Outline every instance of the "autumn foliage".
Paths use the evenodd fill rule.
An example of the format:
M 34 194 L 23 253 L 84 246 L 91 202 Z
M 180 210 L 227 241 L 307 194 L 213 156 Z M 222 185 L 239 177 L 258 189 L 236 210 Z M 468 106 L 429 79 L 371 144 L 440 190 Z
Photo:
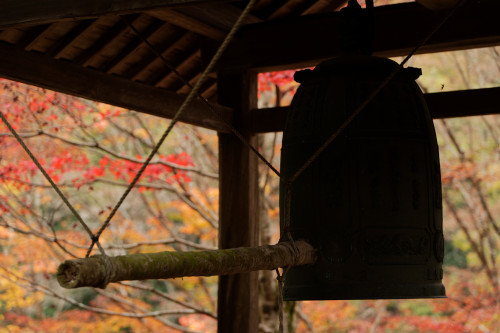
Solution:
M 56 285 L 54 277 L 59 263 L 69 257 L 83 257 L 90 244 L 89 237 L 43 178 L 37 168 L 12 137 L 2 123 L 0 133 L 2 152 L 0 159 L 0 235 L 1 239 L 0 268 L 0 325 L 8 331 L 87 332 L 175 332 L 193 327 L 201 331 L 215 328 L 215 278 L 191 278 L 180 281 L 117 285 L 103 290 L 63 291 Z M 79 99 L 5 80 L 0 80 L 0 104 L 4 115 L 26 142 L 52 179 L 57 183 L 92 230 L 97 231 L 110 210 L 143 163 L 161 130 L 156 119 L 140 116 L 135 113 Z M 100 240 L 108 254 L 117 254 L 163 250 L 210 249 L 216 247 L 217 205 L 217 177 L 213 162 L 214 141 L 201 130 L 181 126 L 173 135 L 173 142 L 162 149 L 146 169 L 137 186 Z M 192 155 L 204 157 L 197 166 Z M 207 165 L 202 172 L 199 165 Z

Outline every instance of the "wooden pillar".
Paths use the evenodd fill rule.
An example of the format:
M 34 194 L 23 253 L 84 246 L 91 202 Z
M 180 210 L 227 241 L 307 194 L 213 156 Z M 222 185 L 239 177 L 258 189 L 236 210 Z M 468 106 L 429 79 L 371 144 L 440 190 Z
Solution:
M 234 247 L 258 245 L 259 241 L 258 219 L 259 215 L 258 184 L 258 161 L 254 153 L 247 148 L 237 137 L 232 134 L 219 133 L 219 175 L 220 179 L 219 210 L 219 247 L 223 249 Z M 256 271 L 246 274 L 219 276 L 218 307 L 218 333 L 258 333 L 258 275 Z M 257 137 L 249 131 L 250 118 L 249 111 L 257 106 L 257 74 L 249 71 L 242 71 L 235 73 L 218 73 L 218 93 L 219 103 L 234 108 L 234 125 L 245 139 L 253 145 L 257 145 Z

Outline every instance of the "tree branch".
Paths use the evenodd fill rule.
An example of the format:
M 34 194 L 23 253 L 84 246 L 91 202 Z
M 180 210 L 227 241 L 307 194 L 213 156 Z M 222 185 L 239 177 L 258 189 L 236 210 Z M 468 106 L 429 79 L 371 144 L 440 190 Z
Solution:
M 20 137 L 24 139 L 28 139 L 41 136 L 45 136 L 55 140 L 58 140 L 66 144 L 76 147 L 93 149 L 112 156 L 119 159 L 140 165 L 145 162 L 140 159 L 125 156 L 96 142 L 91 142 L 77 141 L 42 130 L 30 133 L 19 133 Z M 202 176 L 214 179 L 218 179 L 218 175 L 205 172 L 194 167 L 184 166 L 169 162 L 157 159 L 150 162 L 149 165 L 161 165 L 169 167 L 176 170 L 180 170 L 188 172 L 193 172 Z M 8 133 L 0 133 L 0 137 L 12 137 L 12 135 Z
M 209 209 L 204 206 L 200 207 L 191 199 L 191 195 L 188 193 L 180 191 L 174 187 L 165 183 L 162 185 L 154 183 L 147 183 L 143 182 L 135 184 L 137 188 L 145 187 L 143 188 L 165 190 L 176 194 L 178 198 L 196 212 L 215 229 L 218 229 L 218 221 L 208 216 Z M 99 182 L 116 186 L 127 187 L 129 183 L 103 178 L 97 178 L 80 183 L 83 185 L 88 185 Z M 2 176 L 2 178 L 17 182 L 21 184 L 43 188 L 51 188 L 51 185 L 28 182 L 17 178 Z M 77 188 L 77 186 L 71 183 L 60 183 L 56 184 L 61 188 L 65 187 L 72 188 Z M 158 183 L 162 180 L 158 179 Z
M 128 312 L 121 312 L 109 310 L 99 307 L 90 306 L 82 303 L 70 297 L 61 294 L 48 287 L 37 282 L 14 273 L 4 266 L 0 265 L 0 269 L 4 271 L 6 274 L 0 273 L 0 276 L 23 288 L 39 291 L 46 295 L 60 299 L 79 308 L 99 314 L 118 316 L 130 318 L 135 318 L 139 319 L 152 317 L 160 321 L 164 324 L 170 327 L 186 333 L 200 333 L 200 332 L 192 330 L 169 321 L 162 320 L 161 316 L 170 315 L 174 316 L 187 315 L 198 313 L 194 310 L 176 310 L 154 311 L 150 312 L 142 311 L 138 313 Z
M 87 286 L 103 287 L 108 282 L 114 282 L 130 280 L 162 279 L 189 276 L 203 276 L 224 275 L 249 272 L 257 270 L 272 270 L 280 267 L 305 265 L 314 263 L 316 259 L 316 253 L 312 246 L 304 241 L 295 241 L 295 248 L 290 242 L 283 242 L 276 245 L 194 252 L 164 252 L 145 254 L 136 254 L 106 258 L 100 255 L 79 259 L 65 261 L 58 268 L 57 277 L 59 284 L 66 288 L 75 288 Z
M 297 307 L 295 308 L 295 312 L 297 315 L 298 319 L 299 319 L 304 322 L 310 333 L 317 333 L 312 322 L 311 321 L 299 307 Z
M 205 315 L 214 318 L 212 319 L 217 319 L 217 315 L 193 304 L 188 303 L 174 298 L 170 296 L 166 293 L 158 291 L 157 289 L 152 287 L 141 285 L 134 283 L 121 282 L 118 284 L 125 286 L 149 292 L 154 294 L 171 302 L 175 303 L 179 305 L 193 310 L 197 313 Z

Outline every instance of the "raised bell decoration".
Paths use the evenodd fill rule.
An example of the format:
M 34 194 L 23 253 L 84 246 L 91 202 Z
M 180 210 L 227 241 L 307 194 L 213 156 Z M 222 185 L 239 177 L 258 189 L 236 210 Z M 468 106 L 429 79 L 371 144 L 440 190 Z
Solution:
M 422 94 L 414 80 L 421 74 L 419 69 L 407 68 L 400 70 L 381 91 L 297 179 L 291 184 L 290 213 L 290 232 L 294 240 L 303 239 L 310 242 L 318 251 L 318 259 L 314 265 L 291 268 L 285 276 L 284 300 L 384 299 L 397 298 L 426 298 L 445 297 L 445 289 L 442 283 L 444 244 L 442 225 L 442 198 L 438 148 L 433 124 Z M 284 179 L 289 179 L 399 65 L 385 58 L 357 55 L 334 59 L 321 63 L 315 69 L 297 72 L 295 78 L 301 84 L 292 102 L 283 137 L 281 172 Z M 280 208 L 283 222 L 285 195 L 285 187 L 283 182 L 280 191 Z

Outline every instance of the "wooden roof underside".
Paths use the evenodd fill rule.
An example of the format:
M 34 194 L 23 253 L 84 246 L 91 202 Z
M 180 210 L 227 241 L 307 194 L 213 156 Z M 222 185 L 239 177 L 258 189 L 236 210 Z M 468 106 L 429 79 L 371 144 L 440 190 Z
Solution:
M 11 79 L 171 119 L 189 90 L 189 86 L 168 68 L 158 53 L 192 85 L 197 81 L 207 60 L 241 13 L 244 3 L 219 0 L 1 0 L 0 5 L 0 76 Z M 259 70 L 273 70 L 313 65 L 324 59 L 339 55 L 338 10 L 346 1 L 339 0 L 259 0 L 240 32 L 219 63 L 218 71 L 248 68 Z M 472 0 L 456 12 L 446 25 L 421 49 L 420 53 L 454 50 L 500 45 L 500 25 L 498 21 L 500 2 L 496 0 Z M 375 8 L 375 54 L 386 56 L 403 56 L 422 41 L 441 19 L 445 13 L 429 12 L 414 2 Z M 427 95 L 430 108 L 436 117 L 499 113 L 495 101 L 500 92 L 499 87 L 477 91 L 464 91 L 457 94 L 444 93 Z M 202 102 L 194 101 L 183 116 L 181 121 L 221 131 L 226 131 L 223 121 L 208 110 Z M 252 127 L 256 132 L 282 130 L 285 108 L 254 112 Z M 214 102 L 217 89 L 217 74 L 213 72 L 201 89 L 201 94 Z M 224 121 L 232 121 L 231 109 L 214 104 Z M 441 105 L 450 105 L 454 113 L 445 113 Z M 155 47 L 155 52 L 145 43 L 144 38 Z M 463 103 L 474 98 L 474 105 Z M 136 35 L 130 24 L 142 35 Z

